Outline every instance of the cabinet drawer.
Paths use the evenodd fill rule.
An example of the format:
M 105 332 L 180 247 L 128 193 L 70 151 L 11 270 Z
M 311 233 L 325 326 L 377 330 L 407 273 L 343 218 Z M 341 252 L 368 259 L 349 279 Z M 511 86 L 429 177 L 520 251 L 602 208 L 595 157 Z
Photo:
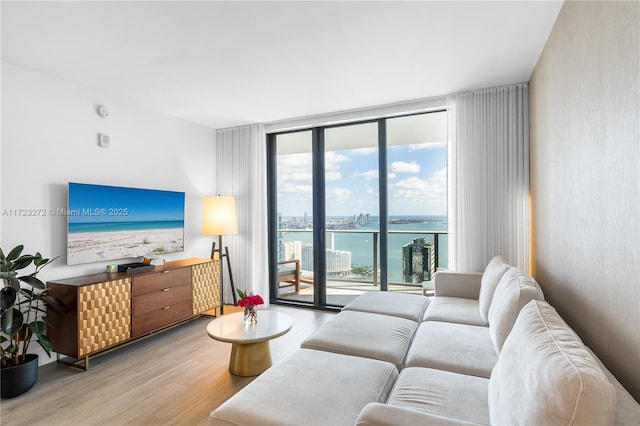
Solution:
M 134 338 L 152 331 L 172 324 L 191 317 L 192 315 L 192 305 L 191 300 L 178 303 L 140 315 L 133 316 L 132 333 Z
M 133 280 L 132 292 L 133 296 L 136 296 L 161 290 L 168 288 L 191 283 L 191 267 L 184 267 L 186 268 L 171 269 L 160 272 L 152 273 L 134 277 Z
M 161 309 L 166 306 L 174 305 L 181 302 L 187 301 L 191 301 L 192 295 L 191 284 L 172 287 L 166 287 L 162 290 L 144 294 L 133 298 L 132 314 L 135 316 L 141 315 L 151 311 Z

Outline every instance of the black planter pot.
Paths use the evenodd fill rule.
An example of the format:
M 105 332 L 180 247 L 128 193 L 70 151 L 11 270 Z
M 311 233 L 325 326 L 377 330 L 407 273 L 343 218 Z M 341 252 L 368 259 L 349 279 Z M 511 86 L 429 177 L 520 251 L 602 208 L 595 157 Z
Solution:
M 27 354 L 25 363 L 15 366 L 0 368 L 1 390 L 0 388 L 1 398 L 12 398 L 20 395 L 26 392 L 33 387 L 37 380 L 38 374 L 38 354 Z

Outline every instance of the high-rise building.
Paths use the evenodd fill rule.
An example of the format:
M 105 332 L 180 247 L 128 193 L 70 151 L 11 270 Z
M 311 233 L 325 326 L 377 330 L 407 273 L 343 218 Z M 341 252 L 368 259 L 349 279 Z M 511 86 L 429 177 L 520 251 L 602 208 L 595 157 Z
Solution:
M 283 255 L 284 257 L 283 244 L 283 236 L 281 232 L 277 232 L 277 243 L 278 259 L 280 260 L 284 260 Z M 278 212 L 278 230 L 282 229 L 282 214 Z
M 344 274 L 350 272 L 352 267 L 351 262 L 351 251 L 343 251 L 339 250 L 327 249 L 326 254 L 326 271 L 329 276 L 335 276 Z
M 305 244 L 301 246 L 301 269 L 307 271 L 313 271 L 313 245 L 309 244 Z
M 351 252 L 327 248 L 326 253 L 326 272 L 329 277 L 337 276 L 349 273 L 352 267 L 351 258 Z M 314 271 L 313 258 L 313 246 L 310 244 L 301 245 L 301 269 L 308 271 Z
M 417 238 L 410 243 L 403 246 L 402 250 L 403 254 L 402 260 L 403 266 L 403 277 L 405 283 L 421 284 L 424 281 L 431 281 L 435 270 L 435 252 L 433 243 L 425 241 L 425 238 Z

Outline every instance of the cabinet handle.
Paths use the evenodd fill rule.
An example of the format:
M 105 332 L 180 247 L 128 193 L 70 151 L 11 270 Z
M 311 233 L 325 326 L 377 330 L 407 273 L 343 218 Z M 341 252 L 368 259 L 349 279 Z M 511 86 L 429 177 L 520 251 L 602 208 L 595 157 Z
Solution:
M 165 292 L 170 290 L 170 288 L 165 288 L 161 291 Z
M 170 308 L 170 306 L 166 306 L 162 308 L 162 310 L 166 310 Z

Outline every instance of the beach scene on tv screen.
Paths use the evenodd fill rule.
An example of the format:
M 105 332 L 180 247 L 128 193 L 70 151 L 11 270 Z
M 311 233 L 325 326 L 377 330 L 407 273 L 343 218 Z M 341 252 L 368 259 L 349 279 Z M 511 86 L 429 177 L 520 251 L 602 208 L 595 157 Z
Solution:
M 68 265 L 142 257 L 157 256 L 167 253 L 184 251 L 184 192 L 167 191 L 73 183 L 69 183 L 68 204 L 67 263 Z

